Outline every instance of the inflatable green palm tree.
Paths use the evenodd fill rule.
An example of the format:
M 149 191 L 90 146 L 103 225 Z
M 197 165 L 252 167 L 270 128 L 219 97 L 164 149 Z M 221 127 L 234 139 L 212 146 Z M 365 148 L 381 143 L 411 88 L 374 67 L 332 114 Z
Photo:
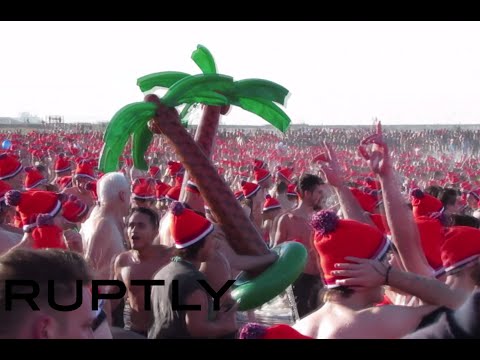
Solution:
M 284 105 L 289 91 L 283 87 L 271 81 L 260 79 L 247 79 L 235 82 L 232 77 L 216 73 L 215 62 L 210 52 L 204 46 L 198 45 L 197 49 L 192 54 L 192 58 L 202 71 L 202 74 L 192 75 L 180 72 L 162 72 L 147 75 L 138 79 L 137 84 L 144 93 L 158 87 L 168 88 L 167 92 L 159 100 L 162 105 L 171 110 L 176 111 L 176 107 L 185 106 L 179 118 L 184 118 L 192 104 L 201 104 L 215 106 L 234 105 L 260 116 L 282 132 L 286 132 L 291 120 L 277 104 Z M 149 101 L 128 104 L 118 111 L 111 120 L 104 135 L 104 143 L 100 158 L 99 170 L 105 173 L 118 170 L 118 161 L 130 137 L 132 136 L 132 156 L 135 167 L 142 170 L 149 169 L 144 156 L 152 140 L 153 134 L 148 127 L 149 120 L 156 116 L 161 116 L 169 111 L 158 112 L 158 105 Z

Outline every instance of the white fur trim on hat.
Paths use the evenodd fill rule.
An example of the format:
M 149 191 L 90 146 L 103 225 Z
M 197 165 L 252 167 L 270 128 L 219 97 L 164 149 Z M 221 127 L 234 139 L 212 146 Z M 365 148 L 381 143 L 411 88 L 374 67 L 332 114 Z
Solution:
M 186 243 L 182 244 L 175 244 L 175 247 L 179 249 L 185 248 L 199 241 L 211 233 L 214 229 L 213 224 L 210 224 L 208 228 L 198 236 L 191 240 Z
M 0 180 L 5 180 L 13 177 L 17 175 L 23 168 L 24 167 L 20 164 L 19 166 L 13 173 L 0 177 Z
M 46 179 L 42 179 L 40 180 L 36 183 L 29 187 L 25 187 L 26 190 L 30 190 L 35 188 L 36 187 L 40 185 L 48 183 Z

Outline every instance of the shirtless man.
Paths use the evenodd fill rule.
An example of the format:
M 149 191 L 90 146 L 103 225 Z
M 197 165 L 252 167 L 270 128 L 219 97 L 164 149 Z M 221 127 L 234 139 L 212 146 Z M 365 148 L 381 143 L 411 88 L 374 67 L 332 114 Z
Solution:
M 296 299 L 298 312 L 300 317 L 304 316 L 315 309 L 318 304 L 318 292 L 322 287 L 322 282 L 317 264 L 317 259 L 316 254 L 311 244 L 311 239 L 313 235 L 313 231 L 309 224 L 311 217 L 315 210 L 319 210 L 323 197 L 323 191 L 324 183 L 321 178 L 315 175 L 305 174 L 300 180 L 298 185 L 299 199 L 299 204 L 296 208 L 285 213 L 278 218 L 277 230 L 275 236 L 275 246 L 287 241 L 294 240 L 301 242 L 306 248 L 308 252 L 308 259 L 304 271 L 293 285 L 293 289 Z
M 83 225 L 80 232 L 82 236 L 84 253 L 86 259 L 95 271 L 96 279 L 109 279 L 110 275 L 111 265 L 117 255 L 125 250 L 124 227 L 124 222 L 123 218 L 128 215 L 130 202 L 130 186 L 123 174 L 119 173 L 108 173 L 99 180 L 98 185 L 98 195 L 100 204 L 92 212 L 90 216 Z
M 342 211 L 343 217 L 372 225 L 372 221 L 365 215 L 357 200 L 353 196 L 350 190 L 346 185 L 344 175 L 334 150 L 329 144 L 325 143 L 323 158 L 320 168 L 327 182 L 326 185 L 318 175 L 305 174 L 301 177 L 297 186 L 298 199 L 299 203 L 297 207 L 281 216 L 278 221 L 275 245 L 291 240 L 299 241 L 305 246 L 308 252 L 308 259 L 303 273 L 293 285 L 293 290 L 297 303 L 297 308 L 300 318 L 315 309 L 318 304 L 318 292 L 323 286 L 319 267 L 317 265 L 317 254 L 312 245 L 313 230 L 310 225 L 310 219 L 314 212 L 320 209 L 329 185 L 334 188 Z
M 127 296 L 124 316 L 125 330 L 133 331 L 147 337 L 148 330 L 153 320 L 153 316 L 151 311 L 144 308 L 144 291 L 143 287 L 130 285 L 131 280 L 146 280 L 153 279 L 153 275 L 164 266 L 169 263 L 173 253 L 173 248 L 168 248 L 162 245 L 153 245 L 152 242 L 158 232 L 158 225 L 159 221 L 158 216 L 154 211 L 148 208 L 136 207 L 131 210 L 130 217 L 128 223 L 128 238 L 131 245 L 131 250 L 122 253 L 115 258 L 114 271 L 114 275 L 115 279 L 124 282 L 127 288 Z

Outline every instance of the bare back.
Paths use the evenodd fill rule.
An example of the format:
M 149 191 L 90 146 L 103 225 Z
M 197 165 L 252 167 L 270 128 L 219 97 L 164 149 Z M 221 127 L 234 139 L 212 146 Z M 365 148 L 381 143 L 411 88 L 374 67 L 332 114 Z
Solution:
M 117 255 L 125 251 L 123 229 L 119 223 L 112 217 L 103 215 L 101 210 L 93 211 L 90 217 L 82 226 L 80 232 L 82 236 L 84 253 L 85 258 L 94 270 L 96 279 L 110 279 L 112 266 L 111 265 Z
M 308 259 L 303 273 L 318 276 L 320 275 L 317 263 L 317 253 L 313 246 L 312 238 L 313 239 L 314 232 L 308 220 L 298 214 L 298 209 L 289 211 L 280 216 L 277 225 L 275 237 L 275 245 L 277 245 L 287 241 L 295 240 L 303 244 L 307 250 L 308 254 Z
M 373 307 L 362 310 L 354 310 L 341 304 L 328 302 L 323 307 L 297 322 L 294 326 L 295 329 L 305 335 L 320 339 L 397 339 L 415 331 L 419 325 L 423 317 L 433 311 L 437 307 L 431 306 L 412 307 L 396 306 L 392 305 L 377 307 Z

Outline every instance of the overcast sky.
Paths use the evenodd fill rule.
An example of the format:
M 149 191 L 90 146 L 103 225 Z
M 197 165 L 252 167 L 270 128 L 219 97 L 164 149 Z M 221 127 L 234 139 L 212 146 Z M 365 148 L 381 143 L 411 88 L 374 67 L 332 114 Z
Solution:
M 436 123 L 480 123 L 480 23 L 476 22 L 0 22 L 0 116 L 17 116 L 21 112 L 29 112 L 43 117 L 56 114 L 63 115 L 67 121 L 107 121 L 125 104 L 142 100 L 143 96 L 136 84 L 137 77 L 155 72 L 173 70 L 194 74 L 200 72 L 190 57 L 197 44 L 203 44 L 213 53 L 219 72 L 238 79 L 258 77 L 274 81 L 288 88 L 291 94 L 285 110 L 294 123 L 323 124 L 372 124 L 372 118 L 377 117 L 387 124 Z M 263 124 L 263 119 L 235 107 L 224 121 L 229 123 Z

